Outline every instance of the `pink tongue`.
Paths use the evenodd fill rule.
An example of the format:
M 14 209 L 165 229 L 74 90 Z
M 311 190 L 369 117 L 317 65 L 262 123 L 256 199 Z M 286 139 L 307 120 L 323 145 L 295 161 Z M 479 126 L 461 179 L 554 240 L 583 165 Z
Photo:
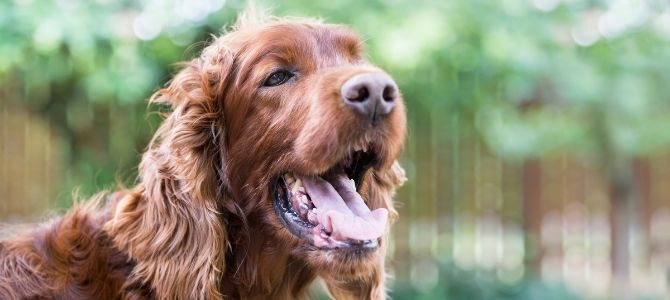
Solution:
M 301 179 L 313 203 L 317 209 L 317 217 L 320 223 L 324 225 L 326 231 L 331 232 L 336 239 L 342 239 L 366 240 L 379 238 L 385 232 L 388 214 L 387 209 L 381 208 L 371 211 L 364 202 L 360 195 L 356 191 L 354 183 L 348 179 L 345 174 L 339 174 L 329 177 L 329 182 L 319 177 L 311 177 L 301 176 Z

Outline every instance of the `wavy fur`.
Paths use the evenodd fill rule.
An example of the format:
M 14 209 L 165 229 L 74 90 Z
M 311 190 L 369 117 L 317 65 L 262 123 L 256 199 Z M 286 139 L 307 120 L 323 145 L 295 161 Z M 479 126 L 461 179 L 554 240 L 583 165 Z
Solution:
M 150 102 L 169 106 L 171 110 L 149 144 L 139 168 L 139 184 L 131 189 L 100 196 L 96 200 L 75 206 L 65 215 L 11 239 L 0 242 L 0 293 L 11 299 L 292 299 L 305 297 L 310 283 L 320 275 L 335 299 L 382 299 L 386 297 L 384 263 L 386 236 L 377 251 L 364 255 L 322 251 L 291 234 L 278 219 L 272 207 L 271 187 L 274 179 L 288 170 L 315 176 L 331 167 L 357 143 L 373 144 L 379 153 L 379 164 L 365 175 L 360 192 L 370 208 L 387 208 L 394 220 L 397 216 L 392 201 L 393 192 L 404 180 L 404 174 L 396 160 L 402 149 L 405 133 L 404 107 L 401 102 L 384 125 L 368 130 L 352 112 L 342 107 L 338 86 L 356 74 L 381 71 L 364 60 L 360 40 L 349 28 L 317 21 L 276 19 L 266 23 L 249 13 L 240 19 L 234 30 L 217 38 L 196 58 L 184 64 L 169 84 L 151 97 Z M 269 71 L 291 63 L 301 70 L 300 78 L 291 84 L 271 89 L 260 87 Z

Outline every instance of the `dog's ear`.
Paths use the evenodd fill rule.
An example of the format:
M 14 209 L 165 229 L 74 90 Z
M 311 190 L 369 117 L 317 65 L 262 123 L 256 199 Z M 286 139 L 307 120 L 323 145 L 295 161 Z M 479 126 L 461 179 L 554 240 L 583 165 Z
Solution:
M 233 61 L 233 55 L 227 48 L 221 45 L 221 37 L 205 49 L 201 56 L 185 64 L 180 72 L 174 76 L 168 86 L 155 92 L 150 99 L 150 103 L 168 104 L 172 111 L 155 134 L 149 146 L 149 151 L 170 148 L 170 159 L 179 159 L 171 164 L 176 166 L 173 173 L 180 173 L 189 185 L 188 189 L 196 193 L 205 193 L 195 198 L 210 198 L 210 191 L 206 188 L 214 183 L 220 188 L 227 186 L 227 177 L 224 163 L 226 151 L 225 146 L 226 140 L 225 123 L 223 110 L 225 90 L 229 82 Z M 206 174 L 215 170 L 217 174 Z
M 136 191 L 120 201 L 110 222 L 106 225 L 117 245 L 129 254 L 136 264 L 133 276 L 144 284 L 149 283 L 159 299 L 221 299 L 219 284 L 225 265 L 225 256 L 228 238 L 222 214 L 226 187 L 224 122 L 222 108 L 224 104 L 224 90 L 233 59 L 227 51 L 221 51 L 213 44 L 204 51 L 202 56 L 187 63 L 168 85 L 154 94 L 150 101 L 171 105 L 171 111 L 156 133 L 142 159 L 139 169 L 141 182 Z

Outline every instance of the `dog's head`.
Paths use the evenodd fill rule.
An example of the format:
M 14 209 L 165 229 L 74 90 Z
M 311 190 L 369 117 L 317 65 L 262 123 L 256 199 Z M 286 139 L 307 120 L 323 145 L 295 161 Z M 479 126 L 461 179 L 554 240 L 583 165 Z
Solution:
M 169 86 L 156 94 L 153 100 L 169 102 L 174 110 L 159 133 L 151 148 L 169 147 L 172 155 L 162 168 L 180 168 L 172 171 L 183 180 L 178 189 L 192 193 L 195 201 L 214 198 L 229 216 L 244 219 L 244 225 L 255 231 L 249 235 L 262 235 L 264 242 L 279 245 L 320 272 L 345 276 L 368 274 L 373 266 L 383 259 L 384 237 L 395 214 L 391 200 L 394 190 L 405 178 L 396 161 L 402 149 L 405 136 L 405 110 L 398 86 L 389 75 L 366 60 L 361 39 L 350 28 L 309 20 L 277 20 L 263 23 L 243 22 L 232 31 L 216 39 L 175 77 Z M 145 161 L 142 170 L 156 171 Z M 228 239 L 235 240 L 235 233 L 228 229 Z
M 275 230 L 274 236 L 294 249 L 297 255 L 309 257 L 308 261 L 331 272 L 335 264 L 341 270 L 355 271 L 365 266 L 361 263 L 375 256 L 386 228 L 388 211 L 392 210 L 390 196 L 393 180 L 387 173 L 393 172 L 394 163 L 401 150 L 405 133 L 405 112 L 398 87 L 391 77 L 365 59 L 360 38 L 351 30 L 343 26 L 301 21 L 277 21 L 231 33 L 219 40 L 204 54 L 216 56 L 224 48 L 232 57 L 231 73 L 222 95 L 224 121 L 227 134 L 225 139 L 228 185 L 242 207 L 254 206 L 266 213 L 272 208 L 272 217 L 265 220 Z

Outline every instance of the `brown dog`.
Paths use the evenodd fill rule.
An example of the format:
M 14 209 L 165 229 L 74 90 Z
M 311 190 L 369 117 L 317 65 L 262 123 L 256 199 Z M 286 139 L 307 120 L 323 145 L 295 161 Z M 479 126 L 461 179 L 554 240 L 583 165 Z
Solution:
M 397 85 L 388 75 L 365 60 L 359 37 L 347 27 L 306 20 L 277 20 L 261 24 L 243 16 L 233 31 L 218 38 L 196 58 L 186 64 L 167 87 L 155 93 L 150 101 L 169 104 L 173 109 L 155 135 L 142 158 L 139 185 L 101 198 L 106 204 L 99 209 L 96 200 L 74 207 L 69 213 L 20 236 L 0 243 L 0 298 L 21 299 L 289 299 L 305 297 L 309 284 L 319 275 L 335 299 L 384 299 L 384 256 L 389 222 L 397 216 L 391 201 L 395 188 L 403 182 L 404 174 L 397 162 L 405 137 L 405 111 Z

